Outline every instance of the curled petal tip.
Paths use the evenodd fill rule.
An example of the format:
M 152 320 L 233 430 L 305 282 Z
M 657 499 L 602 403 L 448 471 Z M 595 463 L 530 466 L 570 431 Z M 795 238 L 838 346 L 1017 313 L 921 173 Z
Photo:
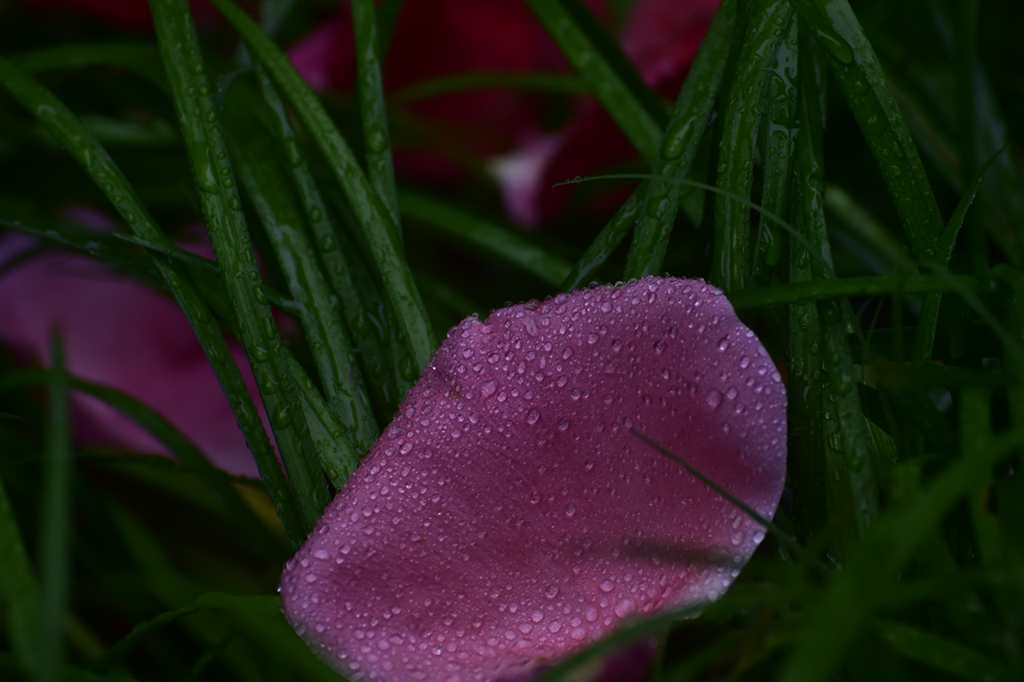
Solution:
M 281 591 L 285 613 L 295 628 L 334 666 L 358 680 L 497 680 L 525 674 L 605 635 L 628 618 L 718 597 L 764 538 L 761 527 L 676 464 L 660 457 L 630 432 L 638 429 L 672 450 L 765 517 L 773 516 L 785 478 L 786 396 L 780 377 L 765 350 L 718 290 L 700 281 L 650 277 L 619 286 L 603 286 L 498 310 L 485 320 L 469 319 L 452 330 L 396 417 L 284 572 Z

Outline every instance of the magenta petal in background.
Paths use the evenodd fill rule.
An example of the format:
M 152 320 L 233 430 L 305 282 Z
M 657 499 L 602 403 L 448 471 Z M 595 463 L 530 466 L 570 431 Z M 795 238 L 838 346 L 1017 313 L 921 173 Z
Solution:
M 284 572 L 281 593 L 287 618 L 326 660 L 358 680 L 492 680 L 516 676 L 603 636 L 628 617 L 715 598 L 723 592 L 764 536 L 760 527 L 679 467 L 653 452 L 630 433 L 632 427 L 669 446 L 765 516 L 773 516 L 785 476 L 785 389 L 766 351 L 719 291 L 700 281 L 648 278 L 624 286 L 600 287 L 495 311 L 486 321 L 468 319 L 453 329 L 392 423 Z
M 0 342 L 25 359 L 38 363 L 46 362 L 51 332 L 62 334 L 68 369 L 82 378 L 120 389 L 155 409 L 200 446 L 220 468 L 237 475 L 257 476 L 256 467 L 214 374 L 185 317 L 173 301 L 125 277 L 115 275 L 98 262 L 82 256 L 53 253 L 33 258 L 0 275 Z M 88 444 L 113 446 L 145 452 L 164 452 L 160 445 L 138 426 L 105 404 L 76 395 L 78 436 Z M 0 265 L 33 244 L 32 240 L 12 235 L 0 239 Z M 257 389 L 241 350 L 236 346 L 233 352 L 252 395 Z

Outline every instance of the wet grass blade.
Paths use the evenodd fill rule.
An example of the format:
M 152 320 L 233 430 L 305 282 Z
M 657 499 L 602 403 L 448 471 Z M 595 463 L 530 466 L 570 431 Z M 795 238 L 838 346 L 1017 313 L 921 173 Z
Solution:
M 910 132 L 889 87 L 875 52 L 847 0 L 795 0 L 802 19 L 828 56 L 831 68 L 877 162 L 892 199 L 899 213 L 913 253 L 923 263 L 933 263 L 943 224 L 935 198 Z
M 364 150 L 368 178 L 384 205 L 390 213 L 396 239 L 400 245 L 402 238 L 397 193 L 388 126 L 388 119 L 382 83 L 378 26 L 374 0 L 353 0 L 352 7 L 357 67 L 357 94 L 363 134 Z
M 847 335 L 849 317 L 845 301 L 827 300 L 818 304 L 823 368 L 821 391 L 824 447 L 830 519 L 848 536 L 838 538 L 840 545 L 845 545 L 868 527 L 877 513 L 878 493 L 873 464 L 874 454 L 866 420 L 863 413 Z M 824 208 L 824 112 L 823 108 L 824 80 L 814 54 L 808 48 L 800 62 L 800 127 L 796 149 L 796 189 L 797 227 L 807 244 L 797 247 L 802 252 L 798 259 L 809 261 L 810 271 L 816 279 L 834 279 Z M 818 254 L 821 258 L 810 258 L 811 254 Z
M 600 30 L 592 20 L 586 21 L 589 15 L 572 0 L 528 0 L 528 4 L 569 61 L 586 81 L 595 96 L 644 158 L 655 159 L 662 136 L 661 126 L 647 101 L 637 93 L 649 92 L 634 72 L 623 73 L 621 66 L 629 61 L 620 55 L 613 61 L 607 56 L 614 42 L 596 34 Z
M 383 202 L 367 179 L 351 150 L 333 123 L 315 94 L 295 70 L 287 58 L 243 11 L 227 0 L 212 0 L 214 4 L 248 44 L 256 60 L 264 66 L 286 99 L 294 108 L 323 154 L 345 195 L 370 252 L 373 266 L 380 279 L 397 322 L 410 360 L 410 366 L 404 374 L 410 384 L 427 364 L 434 350 L 434 340 L 423 304 L 410 271 L 401 254 L 401 248 L 396 239 L 397 231 Z
M 794 9 L 788 0 L 756 0 L 750 9 L 752 16 L 737 63 L 737 71 L 731 86 L 723 120 L 716 185 L 723 191 L 716 197 L 711 281 L 728 291 L 743 289 L 750 272 L 752 249 L 752 240 L 749 210 L 741 203 L 728 198 L 730 194 L 750 200 L 753 186 L 754 157 L 765 103 L 764 93 L 779 44 L 784 40 Z
M 36 652 L 38 664 L 36 672 L 39 680 L 52 682 L 61 678 L 64 658 L 64 634 L 70 584 L 73 459 L 72 455 L 68 381 L 64 373 L 64 361 L 62 343 L 58 336 L 51 341 L 51 365 L 55 373 L 49 387 L 46 448 L 43 464 L 43 486 L 40 496 L 41 503 L 39 550 L 40 584 L 39 638 Z
M 459 206 L 425 194 L 412 191 L 403 191 L 400 196 L 401 210 L 404 215 L 413 220 L 420 221 L 442 237 L 462 246 L 466 246 L 485 255 L 515 266 L 555 288 L 568 276 L 571 266 L 566 261 L 518 233 L 475 215 Z
M 624 277 L 631 279 L 660 272 L 671 233 L 678 212 L 682 189 L 676 182 L 688 177 L 697 154 L 699 144 L 704 135 L 726 68 L 736 28 L 737 1 L 729 0 L 723 4 L 712 24 L 679 95 L 651 171 L 660 178 L 648 180 L 639 191 L 642 208 L 627 261 Z
M 194 26 L 187 6 L 173 0 L 153 0 L 150 4 L 157 30 L 157 36 L 200 196 L 202 209 L 235 313 L 241 338 L 265 403 L 295 495 L 296 505 L 300 511 L 304 529 L 311 528 L 327 502 L 326 489 L 319 470 L 306 423 L 302 416 L 302 406 L 286 366 L 281 339 L 263 292 L 261 280 L 223 135 L 211 98 Z
M 799 104 L 798 73 L 799 55 L 799 24 L 794 16 L 785 35 L 777 44 L 772 71 L 767 82 L 764 140 L 764 176 L 760 203 L 766 213 L 760 214 L 752 272 L 755 280 L 762 281 L 778 266 L 782 255 L 782 234 L 776 232 L 776 227 L 765 214 L 784 215 L 788 213 L 789 190 L 792 183 L 791 162 L 794 156 L 798 127 L 797 113 Z
M 334 414 L 338 416 L 360 452 L 366 452 L 376 439 L 378 431 L 362 373 L 357 363 L 351 338 L 343 320 L 339 297 L 334 295 L 323 274 L 314 249 L 307 236 L 302 212 L 290 193 L 290 179 L 284 170 L 286 164 L 274 153 L 273 140 L 258 123 L 258 113 L 254 112 L 248 98 L 233 98 L 229 91 L 225 113 L 229 126 L 231 144 L 243 184 L 268 237 L 292 296 L 299 305 L 299 316 L 321 383 Z M 232 89 L 245 87 L 240 82 Z
M 282 521 L 294 541 L 299 541 L 303 537 L 290 488 L 278 464 L 275 452 L 267 436 L 225 339 L 212 314 L 187 276 L 172 265 L 159 259 L 153 259 L 156 267 L 188 319 L 232 406 L 235 416 L 258 465 L 262 479 Z M 88 133 L 77 118 L 51 93 L 0 57 L 0 81 L 25 108 L 39 119 L 50 133 L 58 139 L 104 193 L 137 237 L 173 250 L 174 245 L 159 228 L 142 205 L 129 182 L 107 153 Z

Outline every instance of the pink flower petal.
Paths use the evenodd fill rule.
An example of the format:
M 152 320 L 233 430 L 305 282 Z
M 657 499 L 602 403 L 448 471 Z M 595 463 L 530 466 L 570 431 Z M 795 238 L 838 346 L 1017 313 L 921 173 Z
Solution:
M 283 573 L 282 594 L 285 613 L 294 626 L 330 664 L 360 680 L 492 680 L 515 676 L 560 657 L 615 628 L 624 618 L 720 596 L 764 536 L 761 528 L 678 466 L 657 455 L 629 432 L 632 427 L 667 445 L 764 515 L 773 516 L 785 480 L 785 387 L 765 350 L 719 291 L 699 281 L 651 277 L 623 286 L 606 286 L 498 310 L 484 322 L 471 317 L 452 330 L 393 422 Z
M 95 261 L 80 256 L 55 253 L 32 258 L 0 276 L 0 341 L 33 363 L 47 361 L 50 335 L 55 330 L 63 335 L 68 369 L 83 378 L 112 386 L 129 394 L 157 410 L 207 452 L 217 466 L 233 474 L 256 477 L 257 471 L 228 403 L 186 319 L 174 301 L 122 276 L 117 276 Z M 82 396 L 75 396 L 80 438 L 93 445 L 109 445 L 145 452 L 164 452 L 157 442 L 138 426 L 105 404 Z M 32 240 L 12 235 L 0 239 L 0 265 L 32 245 Z M 236 345 L 232 350 L 252 395 L 257 395 L 255 383 L 241 350 Z

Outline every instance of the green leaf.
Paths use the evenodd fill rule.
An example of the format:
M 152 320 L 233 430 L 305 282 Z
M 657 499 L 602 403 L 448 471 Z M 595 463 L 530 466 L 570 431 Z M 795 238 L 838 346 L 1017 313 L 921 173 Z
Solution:
M 737 71 L 732 83 L 722 125 L 717 184 L 723 193 L 716 198 L 714 242 L 711 280 L 727 291 L 744 289 L 751 265 L 751 245 L 750 212 L 744 204 L 731 198 L 730 194 L 749 200 L 752 192 L 755 151 L 765 103 L 764 92 L 779 45 L 786 36 L 793 13 L 792 5 L 786 0 L 755 0 L 751 10 L 752 15 L 737 63 Z
M 43 486 L 40 497 L 42 503 L 39 546 L 40 585 L 39 638 L 36 653 L 38 662 L 36 673 L 42 682 L 51 682 L 61 678 L 64 658 L 64 630 L 70 587 L 72 505 L 71 501 L 73 469 L 68 383 L 65 375 L 62 343 L 59 337 L 53 337 L 51 345 L 51 364 L 55 375 L 49 386 L 47 433 L 45 456 L 43 463 Z
M 661 126 L 649 102 L 649 91 L 631 68 L 627 70 L 628 60 L 619 53 L 612 40 L 607 38 L 587 11 L 579 6 L 576 0 L 528 0 L 529 5 L 572 65 L 588 83 L 594 95 L 641 154 L 648 159 L 656 158 L 662 135 Z
M 460 245 L 469 247 L 483 254 L 515 266 L 555 288 L 568 276 L 570 266 L 567 262 L 518 233 L 482 218 L 456 205 L 428 195 L 412 191 L 403 191 L 400 196 L 401 212 L 408 217 L 421 222 L 430 227 L 438 235 Z
M 361 169 L 349 147 L 310 88 L 292 66 L 287 57 L 267 38 L 244 12 L 227 0 L 213 0 L 215 5 L 246 41 L 256 58 L 266 69 L 287 100 L 291 103 L 323 154 L 345 194 L 371 255 L 371 261 L 381 281 L 407 349 L 412 364 L 403 375 L 409 385 L 430 360 L 434 347 L 434 340 L 422 301 L 396 239 L 397 230 L 386 208 Z
M 728 0 L 717 13 L 678 97 L 652 171 L 658 178 L 647 181 L 638 192 L 641 198 L 642 208 L 625 269 L 625 278 L 630 279 L 660 272 L 683 190 L 679 183 L 689 175 L 698 151 L 698 146 L 704 135 L 725 71 L 736 28 L 737 1 Z
M 187 276 L 169 263 L 154 258 L 156 267 L 188 319 L 232 406 L 235 416 L 258 465 L 262 479 L 290 536 L 297 542 L 303 538 L 290 489 L 278 465 L 276 455 L 267 436 L 225 339 L 209 310 Z M 174 245 L 162 232 L 139 201 L 130 183 L 107 153 L 89 134 L 69 110 L 47 90 L 0 57 L 0 83 L 58 139 L 104 193 L 137 237 L 162 246 L 166 249 L 175 249 Z
M 294 389 L 282 349 L 282 341 L 263 293 L 262 284 L 223 135 L 210 95 L 196 34 L 187 6 L 173 0 L 152 0 L 150 4 L 157 31 L 157 36 L 200 196 L 203 212 L 236 316 L 240 335 L 269 414 L 302 518 L 304 531 L 311 528 L 327 503 L 326 487 L 321 477 L 299 397 Z

